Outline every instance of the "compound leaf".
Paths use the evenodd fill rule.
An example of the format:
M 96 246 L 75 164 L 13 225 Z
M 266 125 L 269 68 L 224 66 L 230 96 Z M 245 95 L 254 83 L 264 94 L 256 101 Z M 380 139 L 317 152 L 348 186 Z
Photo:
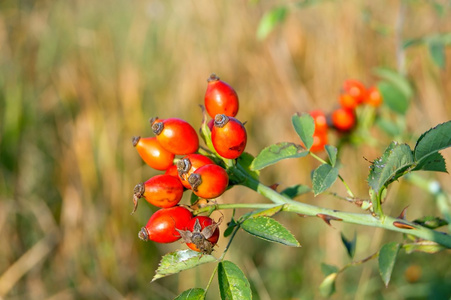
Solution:
M 181 272 L 181 271 L 190 269 L 195 267 L 199 265 L 211 262 L 216 261 L 215 257 L 211 255 L 203 255 L 198 252 L 190 250 L 180 250 L 164 255 L 161 260 L 155 276 L 153 277 L 152 281 L 156 280 L 163 277 Z
M 248 218 L 244 221 L 241 226 L 244 230 L 250 234 L 265 240 L 269 241 L 283 244 L 289 246 L 300 247 L 299 243 L 290 231 L 281 224 L 275 220 L 271 218 L 262 216 Z
M 308 155 L 308 151 L 307 151 L 300 145 L 288 142 L 282 142 L 270 146 L 263 149 L 252 162 L 249 168 L 253 171 L 262 169 L 279 161 L 283 159 L 292 158 L 303 157 Z
M 241 300 L 252 299 L 252 294 L 249 282 L 242 271 L 233 263 L 229 261 L 223 261 L 218 264 L 218 279 L 220 291 L 221 299 L 236 300 Z

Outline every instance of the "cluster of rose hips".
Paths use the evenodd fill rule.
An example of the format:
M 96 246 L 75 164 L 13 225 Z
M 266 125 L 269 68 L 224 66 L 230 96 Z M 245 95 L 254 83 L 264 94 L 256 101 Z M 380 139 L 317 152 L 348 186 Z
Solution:
M 214 161 L 219 157 L 230 159 L 236 159 L 243 153 L 248 139 L 244 125 L 235 117 L 239 108 L 239 103 L 236 91 L 229 85 L 219 79 L 216 75 L 212 74 L 209 78 L 204 100 L 205 107 L 208 113 L 212 118 L 208 124 L 211 134 L 211 140 L 215 153 L 211 151 L 203 151 L 206 155 L 199 153 L 199 138 L 195 129 L 186 121 L 176 118 L 161 119 L 153 117 L 150 121 L 154 137 L 133 137 L 133 144 L 141 157 L 149 166 L 164 173 L 152 177 L 145 182 L 137 184 L 134 189 L 133 199 L 135 212 L 140 198 L 144 198 L 153 205 L 160 208 L 151 217 L 139 233 L 139 238 L 145 241 L 150 240 L 161 243 L 169 243 L 174 242 L 182 238 L 189 248 L 199 252 L 210 254 L 219 238 L 219 225 L 221 221 L 216 222 L 208 216 L 193 216 L 189 206 L 179 204 L 185 190 L 191 190 L 198 198 L 208 200 L 217 198 L 225 192 L 229 185 L 229 179 L 226 169 Z
M 382 95 L 376 86 L 372 86 L 367 89 L 364 84 L 358 80 L 348 79 L 343 84 L 341 93 L 339 96 L 339 102 L 340 106 L 327 115 L 321 110 L 314 110 L 309 113 L 313 117 L 315 124 L 314 138 L 313 145 L 310 150 L 316 152 L 324 150 L 324 146 L 328 143 L 328 132 L 329 128 L 335 129 L 337 131 L 343 133 L 350 133 L 356 124 L 356 108 L 361 105 L 364 104 L 374 107 L 379 107 L 382 103 Z

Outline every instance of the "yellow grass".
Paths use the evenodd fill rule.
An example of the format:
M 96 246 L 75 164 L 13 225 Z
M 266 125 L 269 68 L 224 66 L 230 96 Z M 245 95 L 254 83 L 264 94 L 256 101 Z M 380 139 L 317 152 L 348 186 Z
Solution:
M 342 82 L 348 78 L 357 78 L 370 85 L 378 81 L 371 71 L 379 65 L 396 69 L 399 62 L 396 57 L 396 22 L 399 17 L 400 1 L 326 1 L 301 9 L 292 7 L 286 21 L 261 42 L 255 36 L 262 14 L 276 5 L 278 1 L 100 1 L 21 1 L 5 0 L 0 2 L 0 194 L 0 299 L 171 299 L 189 287 L 205 287 L 214 266 L 209 265 L 150 283 L 162 254 L 185 246 L 178 243 L 167 245 L 141 242 L 136 235 L 155 209 L 143 202 L 135 215 L 131 216 L 133 186 L 157 173 L 142 163 L 131 143 L 131 136 L 151 136 L 148 119 L 153 116 L 183 118 L 198 128 L 202 119 L 200 108 L 209 74 L 214 72 L 236 89 L 240 97 L 239 119 L 247 122 L 249 139 L 247 151 L 255 155 L 265 146 L 279 141 L 298 141 L 289 119 L 292 114 L 318 108 L 330 111 L 335 107 Z M 332 229 L 318 220 L 282 215 L 276 218 L 293 231 L 304 247 L 293 249 L 263 242 L 240 232 L 227 258 L 237 263 L 249 277 L 257 299 L 319 299 L 317 287 L 321 283 L 320 261 L 341 266 L 349 262 L 340 240 L 340 229 L 350 238 L 356 229 L 358 236 L 357 260 L 376 252 L 384 240 L 400 240 L 401 236 L 337 223 Z M 435 125 L 451 118 L 451 66 L 447 49 L 447 65 L 443 70 L 433 64 L 425 47 L 419 46 L 405 51 L 407 76 L 414 83 L 416 94 L 407 116 L 407 127 L 414 137 L 402 141 L 412 144 L 418 134 Z M 338 277 L 338 299 L 368 299 L 378 293 L 399 299 L 403 287 L 407 286 L 402 269 L 397 272 L 398 279 L 388 290 L 378 291 L 382 284 L 374 261 Z M 343 148 L 341 173 L 358 197 L 367 197 L 366 177 L 369 164 L 364 158 L 374 159 L 390 141 L 386 135 L 375 129 L 381 143 L 375 147 Z M 451 30 L 450 10 L 441 18 L 430 4 L 420 1 L 406 2 L 405 23 L 398 31 L 405 39 Z M 386 211 L 395 216 L 408 204 L 411 218 L 437 213 L 431 196 L 401 181 L 390 191 Z M 297 183 L 310 184 L 310 172 L 318 163 L 307 159 L 285 161 L 262 172 L 262 179 L 266 184 L 280 183 L 282 188 Z M 222 203 L 267 201 L 238 186 L 217 200 Z M 451 278 L 442 261 L 450 265 L 449 252 L 433 257 L 416 255 L 420 268 L 429 268 L 430 259 L 443 278 Z M 308 194 L 299 200 L 339 209 L 358 210 L 330 196 L 314 197 Z M 208 299 L 219 299 L 217 287 L 213 284 Z M 438 177 L 449 192 L 449 175 Z M 344 195 L 344 190 L 338 182 L 333 190 Z M 226 238 L 219 242 L 218 253 L 225 247 Z M 444 151 L 446 161 L 450 161 L 450 151 Z M 429 282 L 435 277 L 424 270 Z M 401 266 L 409 266 L 409 255 Z

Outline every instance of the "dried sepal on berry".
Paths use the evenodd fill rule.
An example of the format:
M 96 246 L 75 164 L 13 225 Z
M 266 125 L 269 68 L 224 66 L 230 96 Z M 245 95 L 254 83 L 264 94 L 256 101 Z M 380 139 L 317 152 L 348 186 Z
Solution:
M 215 246 L 219 236 L 219 231 L 218 227 L 221 223 L 223 218 L 222 216 L 216 223 L 211 219 L 207 217 L 203 220 L 211 220 L 211 224 L 206 226 L 203 229 L 199 219 L 202 217 L 196 217 L 194 225 L 192 231 L 188 230 L 181 230 L 175 229 L 179 232 L 182 239 L 190 248 L 196 251 L 200 252 L 204 254 L 209 254 L 213 251 L 213 247 Z

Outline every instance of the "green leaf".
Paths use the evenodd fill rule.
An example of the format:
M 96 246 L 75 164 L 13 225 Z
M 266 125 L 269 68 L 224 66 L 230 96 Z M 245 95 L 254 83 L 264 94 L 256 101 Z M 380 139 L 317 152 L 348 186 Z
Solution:
M 277 7 L 265 13 L 261 19 L 257 29 L 257 38 L 261 40 L 267 37 L 271 31 L 275 28 L 275 26 L 284 21 L 288 12 L 288 8 L 286 7 Z
M 451 33 L 443 33 L 441 34 L 436 34 L 428 35 L 423 37 L 406 40 L 404 41 L 403 46 L 404 48 L 426 44 L 428 45 L 435 44 L 440 44 L 447 45 L 451 44 Z
M 202 111 L 202 115 L 203 115 L 201 127 L 199 132 L 201 137 L 209 149 L 214 153 L 216 153 L 216 152 L 212 143 L 211 136 L 211 131 L 209 127 L 208 126 L 208 115 L 206 110 L 204 106 L 202 105 L 200 105 Z
M 441 150 L 447 148 L 451 146 L 451 121 L 449 121 L 438 125 L 422 134 L 417 141 L 414 150 L 414 157 L 418 164 L 421 164 L 423 160 L 427 159 L 428 157 Z
M 325 145 L 325 149 L 328 155 L 331 166 L 334 167 L 336 163 L 337 157 L 337 148 L 333 146 L 329 145 Z
M 406 49 L 413 46 L 416 46 L 424 44 L 425 42 L 424 38 L 420 37 L 422 38 L 417 38 L 405 40 L 403 43 L 403 48 Z
M 380 249 L 378 258 L 379 266 L 379 272 L 383 281 L 386 287 L 388 286 L 395 263 L 401 244 L 395 242 L 391 242 L 386 244 Z
M 199 197 L 192 192 L 190 196 L 190 204 L 192 205 L 198 201 L 199 199 Z
M 392 84 L 388 82 L 384 81 L 380 81 L 377 86 L 384 100 L 384 104 L 388 106 L 391 110 L 401 115 L 405 115 L 409 106 L 409 98 L 404 95 L 402 91 Z
M 203 255 L 198 252 L 190 250 L 180 250 L 164 255 L 161 260 L 158 268 L 155 275 L 152 280 L 153 281 L 166 276 L 178 273 L 182 271 L 190 269 L 206 263 L 216 261 L 215 257 L 211 255 Z
M 250 154 L 246 152 L 243 152 L 237 159 L 237 163 L 247 171 L 247 173 L 251 175 L 254 179 L 258 180 L 260 175 L 260 172 L 257 170 L 251 170 L 251 165 L 255 158 Z
M 410 83 L 406 77 L 393 70 L 386 68 L 378 68 L 374 71 L 382 80 L 378 83 L 378 88 L 382 95 L 384 100 L 384 104 L 388 106 L 391 110 L 401 115 L 405 115 L 409 106 L 410 100 L 413 95 L 413 91 L 412 87 Z
M 228 226 L 224 232 L 224 237 L 227 237 L 231 235 L 236 226 L 240 225 L 232 218 L 230 222 L 229 221 Z
M 376 68 L 374 71 L 376 75 L 383 79 L 397 89 L 405 98 L 409 99 L 414 95 L 413 90 L 411 85 L 409 81 L 406 77 L 394 70 L 386 68 Z M 384 100 L 385 102 L 385 97 Z
M 203 300 L 205 297 L 205 290 L 201 288 L 193 288 L 186 290 L 176 297 L 174 300 Z
M 221 299 L 234 300 L 241 300 L 252 299 L 252 294 L 249 282 L 246 277 L 240 269 L 233 263 L 229 261 L 223 261 L 218 264 L 218 279 Z
M 335 182 L 337 178 L 339 173 L 338 168 L 332 167 L 331 165 L 327 164 L 323 164 L 314 170 L 312 179 L 313 191 L 315 196 L 325 191 Z
M 399 126 L 398 126 L 393 122 L 385 118 L 377 118 L 376 120 L 376 124 L 386 133 L 391 136 L 397 136 L 401 134 L 401 130 Z
M 431 4 L 436 12 L 440 17 L 442 17 L 446 15 L 445 13 L 447 10 L 446 11 L 445 6 L 439 3 L 431 3 Z
M 296 239 L 291 232 L 278 222 L 271 218 L 262 216 L 257 217 L 252 217 L 247 219 L 243 222 L 241 226 L 244 230 L 250 234 L 260 238 L 268 241 L 280 243 L 289 246 L 300 247 L 299 243 Z
M 343 243 L 347 250 L 348 254 L 351 259 L 354 257 L 356 248 L 357 236 L 355 232 L 354 237 L 352 240 L 348 240 L 344 235 L 345 234 L 341 233 L 341 238 Z
M 448 225 L 448 222 L 445 220 L 438 217 L 430 216 L 424 216 L 424 217 L 414 220 L 413 223 L 415 223 L 427 228 L 431 229 L 435 229 L 440 227 Z
M 403 247 L 408 255 L 414 252 L 420 252 L 424 253 L 433 254 L 441 251 L 446 249 L 446 247 L 430 241 L 423 241 L 421 242 L 408 244 L 404 244 Z
M 300 115 L 296 114 L 292 116 L 292 124 L 296 132 L 301 139 L 302 142 L 306 149 L 308 150 L 312 147 L 313 143 L 313 136 L 315 128 L 314 121 L 311 115 L 307 113 L 304 113 Z
M 445 45 L 443 43 L 439 42 L 432 42 L 428 44 L 428 50 L 433 62 L 439 67 L 443 69 L 445 65 L 446 61 L 445 49 Z
M 321 271 L 325 277 L 333 273 L 338 273 L 339 269 L 339 268 L 333 265 L 325 264 L 326 263 L 321 263 Z
M 411 148 L 406 144 L 399 144 L 393 141 L 387 148 L 382 156 L 372 162 L 368 179 L 369 184 L 377 193 L 384 187 L 404 174 L 405 171 L 414 163 Z
M 274 206 L 268 209 L 258 209 L 247 213 L 243 215 L 239 218 L 238 223 L 240 224 L 236 224 L 241 226 L 241 225 L 244 221 L 250 218 L 263 217 L 271 217 L 283 210 L 284 205 L 277 205 L 279 206 Z
M 335 286 L 335 282 L 338 274 L 337 273 L 333 273 L 329 275 L 322 281 L 322 282 L 319 287 L 319 290 L 322 297 L 326 297 L 327 298 L 334 294 L 336 289 Z
M 260 170 L 279 161 L 283 159 L 303 157 L 309 154 L 302 146 L 293 143 L 285 142 L 281 142 L 283 143 L 278 143 L 265 148 L 259 153 L 250 166 L 250 169 L 254 171 L 256 170 Z
M 418 170 L 427 171 L 443 172 L 447 173 L 446 164 L 446 163 L 443 157 L 439 152 L 436 152 L 419 161 L 413 170 L 414 171 L 420 171 Z
M 292 199 L 303 194 L 310 192 L 312 190 L 306 185 L 305 185 L 300 184 L 296 185 L 288 187 L 282 191 L 281 190 L 280 194 L 289 198 Z

